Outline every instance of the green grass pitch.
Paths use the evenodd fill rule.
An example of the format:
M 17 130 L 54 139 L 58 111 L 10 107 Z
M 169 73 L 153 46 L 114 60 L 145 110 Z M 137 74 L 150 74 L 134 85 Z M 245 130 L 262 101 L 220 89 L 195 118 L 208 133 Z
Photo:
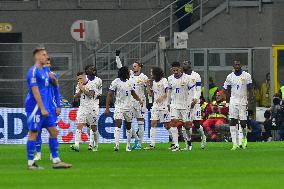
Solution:
M 206 150 L 201 150 L 198 143 L 194 143 L 194 149 L 190 152 L 172 152 L 167 149 L 170 144 L 158 144 L 156 150 L 150 151 L 139 151 L 125 152 L 125 145 L 122 144 L 119 152 L 114 152 L 112 144 L 101 144 L 98 152 L 88 152 L 86 144 L 80 146 L 81 150 L 79 153 L 70 151 L 69 145 L 60 145 L 60 155 L 62 160 L 73 164 L 73 168 L 66 170 L 53 170 L 50 163 L 48 145 L 43 145 L 42 156 L 42 160 L 38 163 L 46 169 L 39 171 L 28 171 L 26 165 L 26 158 L 25 145 L 0 145 L 0 189 L 14 188 L 26 188 L 49 189 L 54 188 L 67 189 L 74 188 L 79 189 L 83 188 L 122 189 L 155 189 L 159 188 L 164 189 L 190 188 L 197 189 L 236 189 L 240 188 L 249 189 L 279 189 L 284 188 L 284 144 L 281 142 L 273 142 L 269 143 L 250 143 L 247 150 L 230 151 L 231 143 L 208 143 Z

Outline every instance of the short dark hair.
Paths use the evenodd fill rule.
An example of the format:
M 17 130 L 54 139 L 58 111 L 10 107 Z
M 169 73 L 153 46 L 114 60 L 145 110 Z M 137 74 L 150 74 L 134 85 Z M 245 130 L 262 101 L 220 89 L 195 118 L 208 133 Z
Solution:
M 133 62 L 137 64 L 138 64 L 138 65 L 141 69 L 143 66 L 143 64 L 137 60 Z
M 44 50 L 47 50 L 43 47 L 37 47 L 39 48 L 35 48 L 33 51 L 33 56 L 34 56 L 38 53 Z
M 157 82 L 161 80 L 164 76 L 164 74 L 163 70 L 159 67 L 153 67 L 152 69 L 153 79 Z
M 175 61 L 176 62 L 174 62 L 170 65 L 173 67 L 181 67 L 181 66 L 180 62 Z
M 84 75 L 85 73 L 80 71 L 78 73 L 77 71 L 77 76 Z
M 122 79 L 120 80 L 125 80 L 129 79 L 130 75 L 129 77 L 129 72 L 128 67 L 124 66 L 122 67 L 118 70 L 118 78 Z
M 90 65 L 86 65 L 84 71 L 85 69 L 85 73 L 90 67 L 93 67 L 93 65 L 89 64 Z
M 233 60 L 233 62 L 237 61 L 235 62 L 241 62 L 240 58 L 239 57 L 235 57 Z

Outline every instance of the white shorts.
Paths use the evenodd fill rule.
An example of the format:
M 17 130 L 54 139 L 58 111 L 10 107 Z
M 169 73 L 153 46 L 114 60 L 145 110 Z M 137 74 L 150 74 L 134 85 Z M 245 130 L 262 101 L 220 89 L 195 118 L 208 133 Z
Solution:
M 167 123 L 171 121 L 170 117 L 169 112 L 167 109 L 165 110 L 151 109 L 151 120 L 156 120 L 160 122 L 161 123 Z
M 198 120 L 202 120 L 201 113 L 201 109 L 200 104 L 196 104 L 193 109 L 190 109 L 190 121 Z
M 86 108 L 80 107 L 79 108 L 77 112 L 77 123 L 81 123 L 88 124 L 91 126 L 92 125 L 98 125 L 99 109 L 100 108 L 93 108 L 95 109 L 90 108 Z
M 133 116 L 133 110 L 126 110 L 118 108 L 115 108 L 114 113 L 114 119 L 117 120 L 125 120 L 127 122 L 132 122 Z
M 171 108 L 170 113 L 171 120 L 172 119 L 183 120 L 181 121 L 186 122 L 190 121 L 190 110 L 186 109 L 179 109 Z
M 229 107 L 229 118 L 232 119 L 247 120 L 247 107 L 246 105 L 242 105 L 230 104 Z
M 143 104 L 143 107 L 141 107 L 139 103 L 134 103 L 134 107 L 133 107 L 134 109 L 133 114 L 134 118 L 140 119 L 144 119 L 145 117 L 145 115 L 148 111 L 146 107 L 146 103 Z

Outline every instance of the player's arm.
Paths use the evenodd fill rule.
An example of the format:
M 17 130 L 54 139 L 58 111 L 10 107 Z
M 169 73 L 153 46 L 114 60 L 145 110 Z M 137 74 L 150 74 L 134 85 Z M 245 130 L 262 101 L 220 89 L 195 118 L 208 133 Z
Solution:
M 224 83 L 223 87 L 222 87 L 225 92 L 226 98 L 226 100 L 229 104 L 231 93 L 231 85 L 230 76 L 231 75 L 227 76 L 226 81 Z
M 79 88 L 82 92 L 83 93 L 90 98 L 93 98 L 95 94 L 94 86 L 92 84 L 91 89 L 89 89 L 81 83 L 79 83 Z
M 32 92 L 37 104 L 39 107 L 43 116 L 48 116 L 48 113 L 44 106 L 43 102 L 42 101 L 41 94 L 40 94 L 38 86 L 32 86 Z
M 50 80 L 52 85 L 56 87 L 59 86 L 57 77 L 56 77 L 54 73 L 50 72 L 49 73 Z
M 253 88 L 251 76 L 248 74 L 247 81 L 247 91 L 248 97 L 247 95 L 248 101 L 249 103 L 249 101 L 253 96 Z
M 112 98 L 114 94 L 115 93 L 111 90 L 109 90 L 106 98 L 106 105 L 105 114 L 108 115 L 109 115 L 110 111 L 109 109 L 110 107 L 110 103 Z
M 143 102 L 135 92 L 134 90 L 131 90 L 131 94 L 133 98 L 139 102 L 141 106 L 143 106 Z
M 158 103 L 160 103 L 164 101 L 165 100 L 167 100 L 168 96 L 168 91 L 169 89 L 167 81 L 166 80 L 163 84 L 164 91 L 164 95 L 160 96 L 156 101 Z
M 121 60 L 119 56 L 120 54 L 120 50 L 116 50 L 116 61 L 117 67 L 119 70 L 122 66 L 122 64 Z
M 147 80 L 146 84 L 146 88 L 147 94 L 151 97 L 153 97 L 153 91 L 151 85 L 152 80 L 151 82 L 151 80 Z
M 74 94 L 74 99 L 77 100 L 81 97 L 82 92 L 79 88 L 79 84 L 77 84 L 76 89 L 75 96 Z
M 199 76 L 195 84 L 195 88 L 196 88 L 194 96 L 194 99 L 198 100 L 198 98 L 199 100 L 201 96 L 202 86 L 201 77 Z

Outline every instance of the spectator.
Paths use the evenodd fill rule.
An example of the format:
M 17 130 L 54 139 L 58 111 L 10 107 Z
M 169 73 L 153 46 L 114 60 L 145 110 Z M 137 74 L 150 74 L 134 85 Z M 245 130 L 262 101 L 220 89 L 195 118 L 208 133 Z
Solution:
M 263 124 L 264 126 L 264 131 L 262 137 L 264 138 L 261 138 L 265 141 L 269 141 L 268 142 L 272 141 L 272 125 L 271 114 L 270 110 L 266 110 L 264 114 L 265 120 Z
M 271 105 L 270 88 L 270 73 L 267 73 L 266 76 L 266 80 L 261 84 L 260 93 L 260 106 L 265 107 L 270 107 Z
M 213 79 L 211 76 L 209 79 L 209 101 L 212 102 L 216 100 L 216 94 L 218 90 L 218 88 L 213 81 Z
M 191 25 L 191 19 L 193 11 L 193 5 L 190 0 L 179 0 L 181 1 L 177 1 L 176 6 L 177 4 L 177 9 L 176 13 L 175 13 L 178 19 L 179 29 L 179 31 L 183 31 Z
M 228 123 L 228 117 L 227 119 L 228 113 L 228 108 L 226 104 L 225 95 L 223 91 L 218 91 L 216 95 L 216 101 L 214 101 L 208 104 L 207 105 L 205 109 L 205 115 L 208 119 L 203 122 L 203 126 L 205 130 L 211 139 L 211 140 L 215 141 L 218 139 L 217 135 L 219 128 L 220 125 L 223 125 Z

